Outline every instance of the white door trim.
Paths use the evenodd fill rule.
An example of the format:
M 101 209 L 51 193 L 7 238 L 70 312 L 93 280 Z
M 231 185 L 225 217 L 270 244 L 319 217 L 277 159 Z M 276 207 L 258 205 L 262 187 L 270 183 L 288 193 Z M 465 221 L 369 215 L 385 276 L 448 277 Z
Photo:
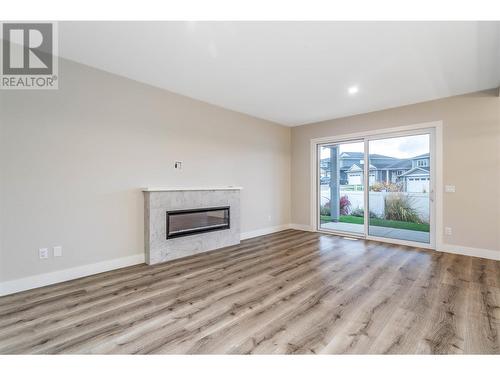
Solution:
M 318 177 L 318 145 L 328 143 L 335 143 L 369 137 L 373 139 L 380 137 L 383 138 L 394 133 L 398 133 L 402 136 L 427 129 L 434 129 L 434 136 L 430 139 L 435 144 L 431 144 L 431 162 L 434 168 L 430 167 L 434 172 L 431 177 L 434 181 L 434 194 L 435 198 L 434 209 L 434 234 L 431 229 L 431 236 L 434 235 L 434 239 L 431 238 L 431 246 L 424 244 L 418 244 L 423 248 L 441 249 L 443 245 L 443 188 L 442 165 L 443 161 L 442 138 L 442 121 L 433 121 L 424 123 L 359 132 L 311 139 L 310 142 L 310 221 L 312 230 L 319 232 L 318 223 Z M 397 243 L 415 245 L 413 242 L 398 241 Z M 398 240 L 391 240 L 393 244 Z

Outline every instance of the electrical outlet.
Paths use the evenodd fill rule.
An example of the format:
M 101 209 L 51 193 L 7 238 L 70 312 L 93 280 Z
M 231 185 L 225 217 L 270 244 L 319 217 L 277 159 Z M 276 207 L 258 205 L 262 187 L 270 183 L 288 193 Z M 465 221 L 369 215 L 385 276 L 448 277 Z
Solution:
M 62 255 L 62 246 L 56 246 L 54 247 L 53 248 L 53 256 L 56 257 L 61 257 Z
M 49 255 L 48 248 L 39 248 L 39 258 L 42 259 L 48 259 Z
M 180 161 L 176 161 L 174 164 L 174 168 L 179 170 L 182 169 L 182 162 Z
M 445 227 L 445 235 L 451 236 L 452 234 L 452 228 L 450 227 Z
M 272 220 L 272 216 L 270 215 L 268 215 L 268 221 L 270 222 Z

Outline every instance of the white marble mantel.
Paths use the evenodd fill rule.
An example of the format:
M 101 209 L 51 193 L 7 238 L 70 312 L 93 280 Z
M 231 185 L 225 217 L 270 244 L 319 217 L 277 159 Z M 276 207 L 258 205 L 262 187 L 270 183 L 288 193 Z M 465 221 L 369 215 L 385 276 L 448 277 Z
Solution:
M 222 186 L 218 186 L 216 187 L 148 187 L 142 188 L 142 191 L 147 192 L 158 192 L 181 191 L 208 191 L 229 190 L 242 190 L 243 188 L 242 187 L 232 186 L 220 187 Z

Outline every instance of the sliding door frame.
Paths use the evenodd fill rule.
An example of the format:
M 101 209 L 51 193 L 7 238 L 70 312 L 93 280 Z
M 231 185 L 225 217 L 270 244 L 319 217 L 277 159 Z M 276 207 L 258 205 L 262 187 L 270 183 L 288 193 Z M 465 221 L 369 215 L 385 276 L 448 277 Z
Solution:
M 311 230 L 314 231 L 379 241 L 439 250 L 442 246 L 443 240 L 443 231 L 442 194 L 443 190 L 442 171 L 442 121 L 424 123 L 349 134 L 311 139 L 311 187 L 310 214 Z M 319 214 L 320 189 L 319 176 L 319 146 L 327 144 L 339 144 L 348 142 L 365 141 L 364 154 L 364 177 L 368 176 L 369 156 L 368 142 L 372 140 L 404 136 L 409 136 L 425 133 L 430 133 L 430 144 L 431 182 L 429 198 L 431 231 L 430 232 L 430 244 L 380 237 L 370 236 L 368 232 L 369 207 L 368 196 L 369 177 L 364 179 L 364 234 L 360 235 L 352 233 L 325 230 L 320 227 Z

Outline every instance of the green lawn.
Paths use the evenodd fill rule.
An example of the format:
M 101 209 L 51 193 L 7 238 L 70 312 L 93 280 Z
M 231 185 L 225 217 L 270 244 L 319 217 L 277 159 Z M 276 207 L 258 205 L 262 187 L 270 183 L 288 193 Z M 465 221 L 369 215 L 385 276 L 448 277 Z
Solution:
M 392 220 L 388 220 L 376 218 L 370 218 L 370 225 L 375 226 L 403 229 L 412 230 L 416 231 L 429 232 L 429 224 L 424 224 L 409 222 L 396 221 Z M 358 224 L 363 224 L 364 218 L 360 217 L 347 215 L 348 216 L 340 216 L 339 221 L 340 222 Z M 329 216 L 321 216 L 321 222 L 331 222 L 331 217 Z

